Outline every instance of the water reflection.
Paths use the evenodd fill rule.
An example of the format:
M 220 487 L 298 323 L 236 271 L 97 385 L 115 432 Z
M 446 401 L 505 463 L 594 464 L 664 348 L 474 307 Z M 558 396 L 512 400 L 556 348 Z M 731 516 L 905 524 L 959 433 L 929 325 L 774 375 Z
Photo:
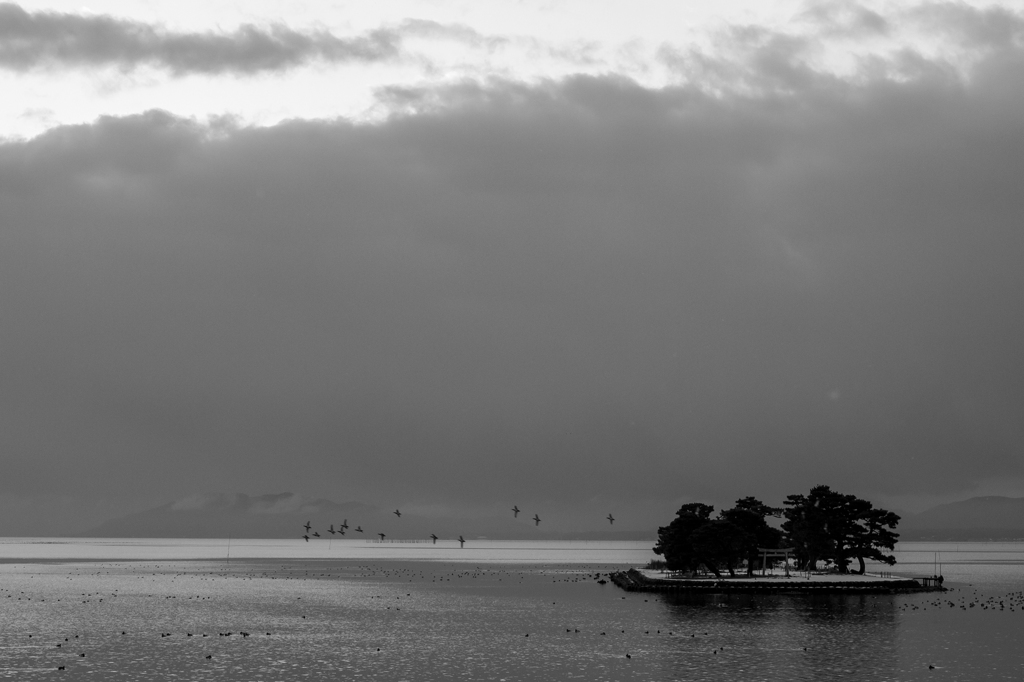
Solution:
M 678 639 L 676 646 L 666 653 L 666 667 L 680 678 L 702 680 L 723 679 L 724 668 L 733 674 L 761 679 L 816 680 L 855 675 L 861 680 L 890 680 L 898 664 L 897 639 L 897 595 L 830 595 L 670 594 L 663 601 L 671 628 Z
M 187 680 L 404 679 L 426 682 L 453 680 L 666 682 L 680 680 L 936 680 L 1024 679 L 1024 655 L 1018 642 L 1024 623 L 1024 577 L 1010 583 L 1003 566 L 978 565 L 969 584 L 947 581 L 953 592 L 894 595 L 822 596 L 627 593 L 596 581 L 596 573 L 611 570 L 565 565 L 369 561 L 231 562 L 0 565 L 0 679 L 55 679 L 57 665 L 67 665 L 66 679 Z

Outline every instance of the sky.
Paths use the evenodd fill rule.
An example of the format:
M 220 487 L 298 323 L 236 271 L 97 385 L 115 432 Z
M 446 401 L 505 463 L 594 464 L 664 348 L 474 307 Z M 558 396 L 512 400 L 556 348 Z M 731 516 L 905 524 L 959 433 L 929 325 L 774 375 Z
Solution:
M 551 519 L 552 529 L 599 530 L 608 511 L 631 530 L 665 524 L 684 501 L 707 501 L 721 507 L 750 494 L 772 504 L 821 483 L 905 512 L 980 494 L 1024 495 L 1024 318 L 1020 312 L 1024 289 L 1024 2 L 458 2 L 117 2 L 0 2 L 0 405 L 0 536 L 80 531 L 108 518 L 199 494 L 288 492 L 432 515 L 482 515 L 516 505 Z

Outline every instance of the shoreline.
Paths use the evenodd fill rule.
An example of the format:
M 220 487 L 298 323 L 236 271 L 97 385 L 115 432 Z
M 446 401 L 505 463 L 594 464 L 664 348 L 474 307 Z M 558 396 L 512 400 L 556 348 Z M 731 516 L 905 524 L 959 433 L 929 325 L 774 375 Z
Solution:
M 890 593 L 945 591 L 940 577 L 885 577 L 867 574 L 811 574 L 787 577 L 774 575 L 747 577 L 749 576 L 694 578 L 678 578 L 669 576 L 667 572 L 655 570 L 630 568 L 631 569 L 610 574 L 611 581 L 620 588 L 628 592 L 773 593 L 806 594 L 863 593 Z

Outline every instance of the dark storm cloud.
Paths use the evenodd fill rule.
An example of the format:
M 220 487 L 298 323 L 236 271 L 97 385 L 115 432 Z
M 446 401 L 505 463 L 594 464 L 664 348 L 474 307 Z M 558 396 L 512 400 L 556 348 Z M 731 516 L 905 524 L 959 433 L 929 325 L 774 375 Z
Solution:
M 767 82 L 784 77 L 787 88 L 732 95 L 691 86 L 652 90 L 617 77 L 579 77 L 532 86 L 511 82 L 390 93 L 404 113 L 377 125 L 298 121 L 263 129 L 208 126 L 156 112 L 59 129 L 0 148 L 0 387 L 5 490 L 179 496 L 196 490 L 291 491 L 390 506 L 386 500 L 458 505 L 533 501 L 550 505 L 616 500 L 616 518 L 648 501 L 700 498 L 723 503 L 749 493 L 774 501 L 820 482 L 863 495 L 955 494 L 990 479 L 1020 480 L 1024 437 L 1024 364 L 1020 359 L 1024 194 L 1024 50 L 997 44 L 963 82 L 942 68 L 919 69 L 914 79 L 860 78 L 849 83 L 779 59 L 751 62 Z
M 127 69 L 146 64 L 165 68 L 176 74 L 253 73 L 286 69 L 317 60 L 332 62 L 372 62 L 393 59 L 399 55 L 401 37 L 395 30 L 380 30 L 352 38 L 340 38 L 324 31 L 301 32 L 279 25 L 264 27 L 245 25 L 230 33 L 184 33 L 168 31 L 148 24 L 105 16 L 89 16 L 52 12 L 27 12 L 16 4 L 0 3 L 0 66 L 16 71 L 44 67 L 113 65 Z

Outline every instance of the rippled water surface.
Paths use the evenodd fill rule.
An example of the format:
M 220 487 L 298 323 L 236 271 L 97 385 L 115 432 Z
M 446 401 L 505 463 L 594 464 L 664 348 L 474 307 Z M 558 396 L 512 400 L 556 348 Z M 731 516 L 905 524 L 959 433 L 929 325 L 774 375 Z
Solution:
M 906 573 L 927 574 L 940 558 L 951 591 L 941 594 L 835 596 L 831 597 L 710 595 L 694 597 L 628 593 L 594 579 L 622 564 L 596 563 L 612 556 L 598 551 L 563 554 L 561 563 L 538 563 L 524 547 L 519 561 L 385 558 L 262 558 L 203 560 L 17 562 L 8 549 L 0 569 L 0 677 L 12 679 L 179 680 L 817 680 L 991 680 L 1024 678 L 1024 657 L 1018 645 L 1024 632 L 1024 546 L 905 545 Z

